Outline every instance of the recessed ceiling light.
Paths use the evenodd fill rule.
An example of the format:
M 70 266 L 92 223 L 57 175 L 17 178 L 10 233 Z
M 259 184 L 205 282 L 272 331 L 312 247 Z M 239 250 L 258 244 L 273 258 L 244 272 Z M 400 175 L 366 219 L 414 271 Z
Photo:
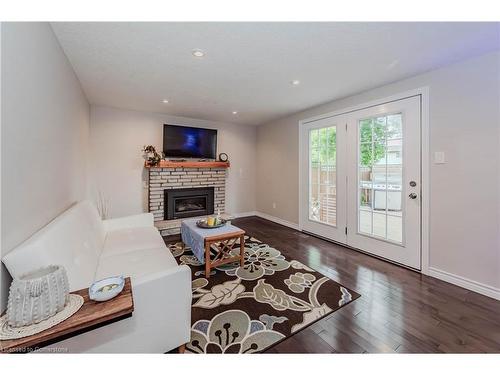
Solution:
M 161 101 L 165 104 L 168 104 L 169 102 L 169 100 L 165 99 L 164 99 Z
M 237 111 L 233 111 L 232 114 L 235 115 L 239 113 Z
M 290 83 L 295 86 L 299 85 L 300 83 L 300 81 L 298 80 L 292 80 Z
M 200 58 L 205 56 L 205 53 L 201 50 L 199 49 L 195 49 L 192 51 L 192 55 L 198 58 Z

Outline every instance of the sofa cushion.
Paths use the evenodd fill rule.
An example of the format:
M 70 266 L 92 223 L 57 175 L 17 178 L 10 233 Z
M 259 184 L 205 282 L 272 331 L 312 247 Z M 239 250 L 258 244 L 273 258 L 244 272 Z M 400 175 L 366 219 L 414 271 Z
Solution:
M 130 251 L 125 253 L 106 256 L 101 257 L 94 280 L 99 280 L 111 276 L 123 275 L 131 277 L 134 283 L 140 282 L 142 278 L 146 278 L 167 270 L 178 266 L 176 260 L 164 244 L 162 248 L 151 249 L 134 251 Z
M 71 291 L 88 287 L 93 281 L 104 240 L 104 231 L 101 220 L 95 207 L 87 200 L 74 205 L 50 222 L 31 237 L 4 256 L 2 260 L 13 277 L 17 277 L 39 268 L 53 264 L 61 265 L 66 268 Z
M 165 244 L 158 230 L 154 227 L 138 227 L 136 228 L 128 228 L 110 231 L 106 236 L 102 253 L 102 257 L 105 257 L 113 255 L 123 254 L 134 251 L 148 249 L 165 248 Z

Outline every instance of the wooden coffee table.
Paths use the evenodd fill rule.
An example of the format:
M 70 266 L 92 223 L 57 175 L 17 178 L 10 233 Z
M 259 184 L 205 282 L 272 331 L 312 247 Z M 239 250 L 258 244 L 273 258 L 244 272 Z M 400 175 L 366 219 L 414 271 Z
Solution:
M 209 278 L 211 269 L 228 263 L 239 262 L 243 267 L 244 261 L 245 237 L 245 231 L 228 223 L 222 227 L 218 228 L 210 229 L 201 228 L 196 225 L 196 219 L 188 219 L 181 222 L 181 233 L 183 244 L 190 247 L 193 253 L 199 261 L 205 263 L 205 277 Z M 239 239 L 239 254 L 235 255 L 231 254 L 232 250 L 237 248 Z M 214 249 L 216 253 L 213 259 L 210 258 L 211 253 L 210 249 Z
M 205 273 L 207 280 L 210 276 L 210 272 L 211 268 L 214 268 L 224 264 L 231 263 L 239 261 L 241 266 L 244 266 L 245 233 L 246 232 L 238 228 L 239 230 L 230 233 L 217 235 L 213 236 L 205 237 Z M 231 252 L 239 239 L 240 241 L 240 248 L 239 255 L 235 256 L 231 256 Z M 213 260 L 210 259 L 210 250 L 211 248 L 217 251 Z

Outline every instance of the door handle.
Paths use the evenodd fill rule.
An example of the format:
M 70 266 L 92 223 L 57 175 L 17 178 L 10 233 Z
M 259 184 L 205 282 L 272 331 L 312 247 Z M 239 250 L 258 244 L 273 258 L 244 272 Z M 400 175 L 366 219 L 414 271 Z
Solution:
M 409 196 L 410 199 L 416 199 L 417 198 L 417 194 L 415 193 L 410 193 Z

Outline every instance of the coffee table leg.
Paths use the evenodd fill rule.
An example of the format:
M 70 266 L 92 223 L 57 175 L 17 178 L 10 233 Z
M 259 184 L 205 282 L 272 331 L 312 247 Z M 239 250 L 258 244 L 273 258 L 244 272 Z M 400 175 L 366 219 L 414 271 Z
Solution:
M 210 243 L 209 241 L 205 241 L 205 273 L 207 280 L 210 276 Z
M 240 266 L 243 267 L 244 265 L 244 258 L 245 244 L 245 240 L 244 235 L 241 235 L 240 238 Z

